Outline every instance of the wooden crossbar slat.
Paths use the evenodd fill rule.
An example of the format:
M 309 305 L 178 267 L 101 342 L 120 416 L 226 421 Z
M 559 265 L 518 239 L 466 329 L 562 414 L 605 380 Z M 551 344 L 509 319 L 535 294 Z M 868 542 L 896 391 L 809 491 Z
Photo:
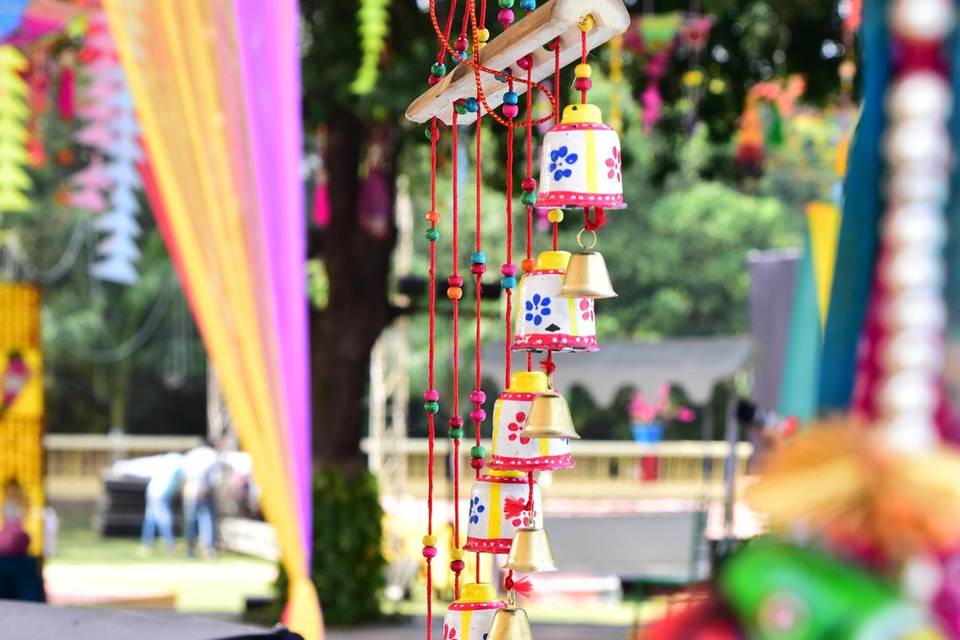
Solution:
M 621 0 L 550 0 L 514 24 L 488 43 L 480 52 L 480 64 L 499 71 L 513 66 L 515 75 L 522 76 L 526 73 L 516 67 L 516 61 L 529 54 L 533 55 L 532 80 L 537 82 L 552 75 L 554 68 L 554 52 L 543 47 L 560 38 L 560 62 L 562 67 L 580 58 L 581 52 L 581 33 L 578 27 L 579 21 L 588 14 L 593 17 L 596 26 L 587 33 L 587 48 L 591 50 L 605 43 L 628 28 L 630 16 Z M 416 99 L 407 109 L 406 117 L 414 122 L 423 123 L 436 116 L 447 125 L 452 121 L 452 106 L 455 101 L 476 95 L 475 71 L 465 64 L 458 64 L 447 76 Z M 508 88 L 507 84 L 488 74 L 481 74 L 481 81 L 486 100 L 491 109 L 499 107 Z M 458 116 L 458 124 L 471 124 L 478 114 L 468 113 Z M 514 91 L 520 95 L 528 89 L 525 83 L 515 83 Z

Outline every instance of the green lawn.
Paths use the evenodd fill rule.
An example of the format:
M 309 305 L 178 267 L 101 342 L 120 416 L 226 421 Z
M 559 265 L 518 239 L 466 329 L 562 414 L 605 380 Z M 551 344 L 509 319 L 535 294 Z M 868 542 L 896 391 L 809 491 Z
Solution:
M 151 595 L 174 594 L 178 610 L 235 614 L 242 612 L 245 597 L 270 595 L 277 567 L 272 563 L 233 554 L 224 554 L 214 559 L 195 559 L 187 557 L 182 549 L 170 555 L 158 552 L 146 557 L 142 555 L 138 541 L 123 539 L 100 539 L 90 530 L 74 529 L 61 532 L 56 555 L 48 559 L 44 569 L 47 586 L 53 600 L 66 600 L 142 594 Z

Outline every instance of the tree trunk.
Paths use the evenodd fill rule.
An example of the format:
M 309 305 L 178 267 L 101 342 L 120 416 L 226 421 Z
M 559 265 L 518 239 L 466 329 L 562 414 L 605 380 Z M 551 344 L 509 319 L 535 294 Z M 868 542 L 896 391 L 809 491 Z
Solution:
M 330 119 L 325 162 L 328 176 L 331 222 L 318 243 L 330 284 L 327 308 L 311 312 L 311 351 L 313 427 L 313 459 L 318 470 L 338 466 L 351 476 L 366 468 L 359 444 L 366 431 L 366 396 L 369 383 L 370 354 L 374 343 L 393 317 L 388 297 L 388 285 L 392 252 L 397 237 L 392 212 L 387 237 L 378 237 L 367 232 L 358 224 L 357 203 L 360 187 L 359 169 L 370 128 L 349 113 L 339 113 Z M 390 152 L 385 167 L 391 192 L 390 205 L 392 209 L 395 170 Z

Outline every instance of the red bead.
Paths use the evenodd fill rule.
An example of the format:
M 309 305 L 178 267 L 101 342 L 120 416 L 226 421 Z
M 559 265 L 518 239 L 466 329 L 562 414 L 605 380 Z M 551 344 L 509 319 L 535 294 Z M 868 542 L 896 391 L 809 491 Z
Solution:
M 501 275 L 508 277 L 515 276 L 517 272 L 517 265 L 510 263 L 504 263 L 501 268 Z
M 579 91 L 585 91 L 590 90 L 592 86 L 592 81 L 588 78 L 582 77 L 576 79 L 575 84 L 575 89 Z
M 521 269 L 526 273 L 533 271 L 536 267 L 536 261 L 533 259 L 527 258 L 529 259 L 524 259 L 521 263 Z
M 436 557 L 437 553 L 437 548 L 432 546 L 424 546 L 422 552 L 423 557 L 428 558 L 432 558 Z
M 464 570 L 465 564 L 463 560 L 452 560 L 450 566 L 452 571 L 458 573 Z
M 453 286 L 459 287 L 464 284 L 464 280 L 462 276 L 458 275 L 453 275 L 448 278 L 448 285 Z
M 432 224 L 436 224 L 440 219 L 440 215 L 437 211 L 431 210 L 425 215 L 425 219 Z
M 439 392 L 436 390 L 429 390 L 424 393 L 424 397 L 425 401 L 430 402 L 435 402 L 439 400 Z
M 516 117 L 519 113 L 519 107 L 516 105 L 503 105 L 503 113 L 505 117 L 512 118 Z
M 485 268 L 486 268 L 484 264 L 473 264 L 471 267 L 471 272 L 475 275 L 479 276 L 485 273 Z
M 481 408 L 477 408 L 472 411 L 470 415 L 471 419 L 475 422 L 483 422 L 486 417 L 485 411 Z
M 505 28 L 514 22 L 515 18 L 514 12 L 510 8 L 505 8 L 498 12 L 498 20 Z
M 537 180 L 531 177 L 523 180 L 521 184 L 523 190 L 529 192 L 536 190 L 537 186 Z
M 521 58 L 516 61 L 517 66 L 524 70 L 527 70 L 531 68 L 533 64 L 533 59 L 532 55 L 528 54 Z
M 468 46 L 468 40 L 465 35 L 461 34 L 456 40 L 454 46 L 457 51 L 462 52 L 466 50 Z
M 428 76 L 428 84 L 429 86 L 433 86 L 440 82 L 440 81 L 443 77 L 432 75 L 432 74 Z
M 479 470 L 483 468 L 485 463 L 483 458 L 472 458 L 470 463 L 472 468 L 476 470 Z
M 459 428 L 463 426 L 464 422 L 463 418 L 459 416 L 452 416 L 448 421 L 450 426 L 454 428 Z
M 481 404 L 485 402 L 486 398 L 485 392 L 478 389 L 476 389 L 471 392 L 469 397 L 471 402 L 475 404 Z

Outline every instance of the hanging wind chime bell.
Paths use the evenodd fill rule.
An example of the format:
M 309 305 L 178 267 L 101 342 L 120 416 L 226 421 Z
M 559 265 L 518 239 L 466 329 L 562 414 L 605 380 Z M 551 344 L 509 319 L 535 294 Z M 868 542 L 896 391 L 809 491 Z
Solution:
M 567 402 L 560 394 L 555 391 L 551 390 L 536 396 L 531 404 L 529 415 L 524 428 L 520 433 L 520 437 L 543 439 L 547 440 L 554 439 L 580 439 L 575 429 Z
M 520 302 L 516 312 L 516 328 L 512 348 L 516 350 L 567 352 L 597 351 L 596 326 L 593 299 L 560 296 L 571 253 L 564 251 L 543 251 L 537 258 L 535 268 L 522 277 L 519 287 Z
M 557 570 L 551 546 L 545 529 L 541 528 L 520 528 L 515 533 L 504 568 L 521 573 L 530 573 L 551 572 Z
M 601 299 L 616 297 L 606 266 L 605 261 L 601 253 L 592 250 L 597 242 L 596 233 L 592 231 L 592 242 L 586 246 L 581 239 L 587 229 L 583 229 L 578 233 L 577 240 L 582 251 L 574 254 L 570 258 L 559 295 L 564 298 Z
M 497 612 L 506 608 L 508 604 L 496 598 L 496 589 L 491 584 L 483 583 L 471 583 L 463 586 L 460 598 L 450 605 L 444 619 L 443 639 L 480 638 L 487 637 L 492 627 Z
M 550 392 L 548 377 L 544 372 L 523 372 L 512 373 L 510 387 L 499 395 L 494 407 L 493 451 L 489 464 L 490 469 L 526 471 L 572 468 L 575 464 L 571 452 L 569 440 L 557 438 L 542 438 L 524 433 L 534 404 L 539 396 Z
M 501 471 L 491 470 L 488 474 L 479 476 L 471 491 L 468 516 L 467 539 L 464 551 L 500 554 L 508 553 L 515 533 L 521 527 L 542 527 L 542 515 L 540 489 L 534 482 L 531 506 L 529 481 L 526 475 L 518 471 Z
M 532 632 L 526 612 L 515 605 L 515 594 L 511 592 L 507 606 L 496 611 L 488 634 L 483 636 L 486 640 L 532 640 Z

